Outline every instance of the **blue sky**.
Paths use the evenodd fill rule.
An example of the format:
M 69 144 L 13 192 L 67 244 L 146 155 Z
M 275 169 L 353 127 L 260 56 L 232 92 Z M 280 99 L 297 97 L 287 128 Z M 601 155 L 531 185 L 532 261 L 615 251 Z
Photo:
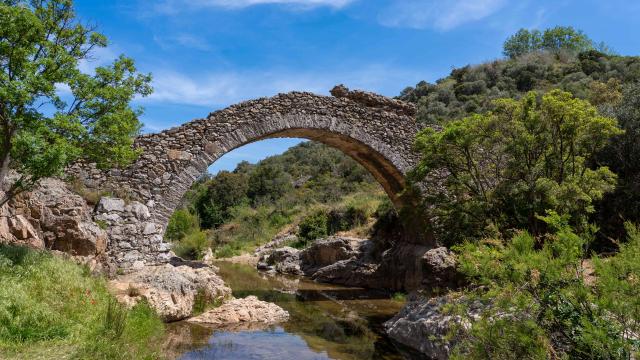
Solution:
M 583 30 L 596 41 L 603 41 L 620 54 L 637 55 L 640 48 L 640 1 L 598 0 L 277 0 L 119 0 L 110 1 L 76 0 L 76 9 L 83 20 L 96 25 L 110 40 L 110 47 L 95 52 L 92 62 L 82 64 L 88 69 L 109 62 L 122 52 L 134 58 L 140 71 L 153 73 L 155 94 L 135 102 L 147 109 L 143 118 L 145 132 L 153 132 L 179 125 L 192 119 L 204 117 L 210 112 L 244 100 L 295 90 L 326 94 L 337 83 L 394 97 L 404 88 L 421 80 L 433 81 L 447 75 L 452 68 L 499 58 L 503 40 L 520 28 L 544 28 L 557 25 L 570 25 Z M 209 170 L 231 169 L 241 160 L 256 161 L 269 155 L 280 153 L 300 140 L 282 139 L 264 141 L 248 145 L 229 153 L 215 163 Z

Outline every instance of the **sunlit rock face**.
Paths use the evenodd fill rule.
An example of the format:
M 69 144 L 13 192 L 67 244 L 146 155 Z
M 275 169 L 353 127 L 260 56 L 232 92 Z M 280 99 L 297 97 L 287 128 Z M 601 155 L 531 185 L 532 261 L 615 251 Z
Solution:
M 333 97 L 315 95 L 311 93 L 295 92 L 244 102 L 210 114 L 207 118 L 195 120 L 178 127 L 154 134 L 140 136 L 134 144 L 142 152 L 138 160 L 125 169 L 99 170 L 92 164 L 76 164 L 68 170 L 89 188 L 106 190 L 135 202 L 136 209 L 125 209 L 126 205 L 115 200 L 104 203 L 97 210 L 99 219 L 108 223 L 109 251 L 121 266 L 131 266 L 137 261 L 151 263 L 168 259 L 169 246 L 160 241 L 168 220 L 195 179 L 204 174 L 209 166 L 224 154 L 242 145 L 267 138 L 286 137 L 305 138 L 324 143 L 340 150 L 352 157 L 367 169 L 382 186 L 397 207 L 404 206 L 405 175 L 417 164 L 419 158 L 412 145 L 420 126 L 415 121 L 415 108 L 410 104 L 361 91 L 350 91 L 343 87 L 337 87 L 332 91 Z M 123 217 L 120 213 L 133 213 L 137 223 Z
M 107 249 L 107 233 L 92 221 L 93 210 L 83 198 L 71 191 L 65 183 L 56 179 L 43 179 L 38 186 L 27 192 L 21 193 L 0 209 L 0 243 L 7 243 L 19 245 L 25 245 L 36 248 L 44 248 L 61 251 L 76 256 L 101 256 Z

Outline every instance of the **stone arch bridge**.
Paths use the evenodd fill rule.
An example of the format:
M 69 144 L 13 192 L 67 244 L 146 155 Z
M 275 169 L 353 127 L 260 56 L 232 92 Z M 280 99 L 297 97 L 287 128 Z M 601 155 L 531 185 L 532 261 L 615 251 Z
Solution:
M 207 118 L 195 120 L 178 127 L 153 134 L 143 135 L 136 139 L 135 146 L 142 150 L 141 157 L 127 168 L 102 171 L 89 164 L 76 164 L 69 171 L 89 188 L 109 191 L 121 198 L 102 198 L 96 208 L 95 219 L 106 225 L 109 238 L 108 253 L 124 267 L 140 262 L 155 263 L 169 260 L 169 246 L 163 242 L 163 234 L 170 216 L 179 205 L 183 196 L 195 180 L 206 172 L 208 167 L 224 154 L 242 145 L 267 138 L 286 137 L 305 138 L 318 141 L 343 151 L 365 167 L 381 185 L 397 208 L 405 205 L 400 195 L 405 188 L 405 175 L 417 164 L 418 156 L 411 148 L 419 126 L 415 120 L 415 109 L 413 105 L 366 92 L 349 90 L 342 86 L 337 86 L 331 92 L 333 96 L 323 96 L 302 92 L 295 92 L 244 102 L 210 114 Z

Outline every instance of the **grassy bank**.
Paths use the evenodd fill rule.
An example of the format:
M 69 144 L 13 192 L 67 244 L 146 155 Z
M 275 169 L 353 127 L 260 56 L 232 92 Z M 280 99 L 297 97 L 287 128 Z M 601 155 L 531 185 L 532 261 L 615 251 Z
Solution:
M 163 335 L 163 323 L 146 304 L 140 304 L 130 310 L 123 309 L 107 291 L 105 280 L 91 275 L 86 268 L 44 252 L 20 247 L 0 246 L 0 338 L 0 358 L 5 359 L 154 359 L 162 357 L 153 342 Z

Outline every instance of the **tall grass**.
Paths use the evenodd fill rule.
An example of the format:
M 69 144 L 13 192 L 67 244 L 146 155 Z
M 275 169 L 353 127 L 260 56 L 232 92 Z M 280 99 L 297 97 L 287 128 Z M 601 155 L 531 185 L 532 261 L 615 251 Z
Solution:
M 123 309 L 107 291 L 105 279 L 93 277 L 87 269 L 67 260 L 63 260 L 45 252 L 18 247 L 0 245 L 0 343 L 0 359 L 46 359 L 57 358 L 80 359 L 155 359 L 161 356 L 150 343 L 163 334 L 163 324 L 147 304 L 140 304 L 130 310 Z

